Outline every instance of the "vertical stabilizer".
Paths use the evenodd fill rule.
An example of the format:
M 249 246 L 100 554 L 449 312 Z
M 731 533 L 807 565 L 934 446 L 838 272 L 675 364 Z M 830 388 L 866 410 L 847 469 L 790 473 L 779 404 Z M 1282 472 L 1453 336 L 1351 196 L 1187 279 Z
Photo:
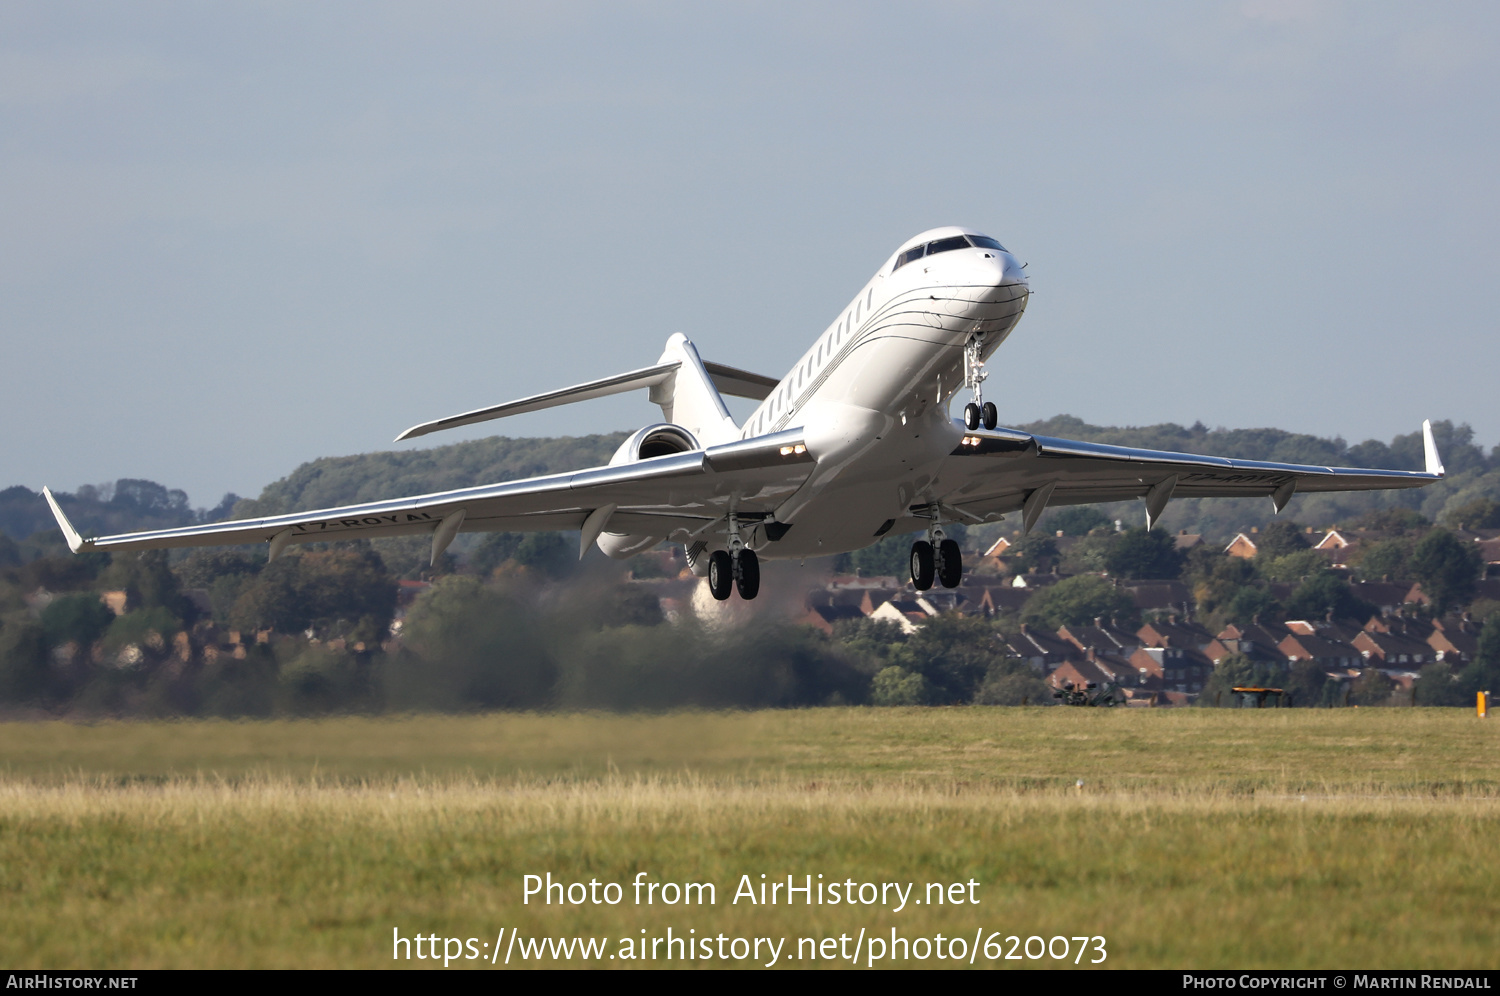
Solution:
M 684 334 L 676 333 L 669 338 L 658 365 L 675 361 L 679 364 L 675 371 L 662 382 L 650 388 L 650 400 L 662 407 L 664 420 L 687 428 L 705 447 L 736 440 L 739 436 L 739 430 L 705 368 L 693 343 Z

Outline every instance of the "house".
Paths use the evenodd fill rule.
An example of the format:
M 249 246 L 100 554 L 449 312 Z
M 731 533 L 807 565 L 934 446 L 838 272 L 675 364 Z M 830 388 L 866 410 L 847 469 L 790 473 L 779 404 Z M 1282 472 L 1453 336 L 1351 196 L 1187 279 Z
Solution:
M 1066 661 L 1084 658 L 1085 654 L 1076 644 L 1052 634 L 1036 630 L 1023 624 L 1018 635 L 1004 641 L 1009 656 L 1026 660 L 1036 671 L 1047 672 L 1053 670 Z
M 816 605 L 808 608 L 805 614 L 797 620 L 801 624 L 810 626 L 832 636 L 836 622 L 846 620 L 862 620 L 866 617 L 857 606 L 843 605 Z M 662 608 L 665 617 L 665 606 Z
M 1141 639 L 1135 634 L 1118 627 L 1114 621 L 1095 617 L 1093 626 L 1061 626 L 1057 634 L 1059 638 L 1072 643 L 1082 652 L 1094 651 L 1098 653 L 1130 655 L 1143 644 Z
M 1121 585 L 1131 596 L 1137 609 L 1143 611 L 1176 611 L 1186 615 L 1192 600 L 1191 592 L 1187 585 L 1178 580 L 1131 581 Z
M 1215 665 L 1231 654 L 1240 654 L 1256 661 L 1286 663 L 1286 656 L 1277 648 L 1289 631 L 1277 624 L 1262 624 L 1257 621 L 1242 627 L 1230 623 L 1203 651 Z
M 1433 650 L 1436 660 L 1450 663 L 1469 663 L 1477 655 L 1479 634 L 1482 627 L 1466 615 L 1456 620 L 1450 616 L 1435 620 L 1424 642 Z
M 1006 612 L 1018 613 L 1034 593 L 1034 589 L 1018 589 L 1008 586 L 988 586 L 978 590 L 973 612 L 989 617 Z
M 1200 624 L 1171 615 L 1166 621 L 1152 621 L 1141 627 L 1137 632 L 1141 645 L 1148 647 L 1165 647 L 1188 648 L 1201 651 L 1209 645 L 1216 637 Z
M 1380 581 L 1359 581 L 1350 583 L 1351 593 L 1363 600 L 1378 607 L 1383 614 L 1392 614 L 1403 606 L 1411 589 L 1411 585 L 1387 580 Z
M 1090 681 L 1097 686 L 1109 684 L 1134 686 L 1140 684 L 1135 668 L 1124 658 L 1113 655 L 1091 653 L 1083 657 L 1071 659 L 1060 664 L 1046 679 L 1051 686 L 1060 690 L 1067 683 L 1086 686 Z
M 1200 692 L 1215 668 L 1214 662 L 1201 650 L 1168 646 L 1141 647 L 1130 657 L 1129 662 L 1136 670 L 1140 683 L 1145 687 L 1191 694 Z
M 1231 542 L 1225 549 L 1224 553 L 1230 556 L 1251 559 L 1255 557 L 1258 549 L 1253 537 L 1258 533 L 1258 527 L 1251 527 L 1249 534 L 1242 532 L 1237 534 Z
M 1367 630 L 1360 631 L 1351 641 L 1351 645 L 1358 650 L 1368 663 L 1383 670 L 1392 669 L 1403 671 L 1415 670 L 1436 659 L 1436 651 L 1424 641 L 1399 633 Z
M 1185 553 L 1190 550 L 1195 548 L 1202 544 L 1203 538 L 1201 534 L 1190 534 L 1184 529 L 1179 531 L 1174 540 L 1174 546 L 1180 552 Z
M 881 604 L 868 616 L 871 620 L 893 622 L 908 636 L 914 633 L 927 619 L 936 614 L 927 612 L 918 601 L 907 599 L 890 599 Z
M 1042 573 L 1033 571 L 1023 574 L 1017 575 L 1012 582 L 1012 586 L 1016 588 L 1028 588 L 1032 589 L 1050 586 L 1071 576 L 1057 573 Z
M 1349 643 L 1319 635 L 1314 635 L 1297 632 L 1290 632 L 1276 647 L 1288 662 L 1311 661 L 1325 668 L 1355 668 L 1364 666 L 1363 655 Z

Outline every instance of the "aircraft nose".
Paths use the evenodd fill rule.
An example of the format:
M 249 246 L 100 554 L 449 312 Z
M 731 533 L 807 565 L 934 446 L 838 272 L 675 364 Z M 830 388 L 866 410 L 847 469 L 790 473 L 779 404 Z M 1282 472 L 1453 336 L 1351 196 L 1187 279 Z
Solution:
M 1007 286 L 1018 285 L 1029 286 L 1029 280 L 1022 266 L 1010 252 L 999 253 L 1000 269 L 1000 286 Z

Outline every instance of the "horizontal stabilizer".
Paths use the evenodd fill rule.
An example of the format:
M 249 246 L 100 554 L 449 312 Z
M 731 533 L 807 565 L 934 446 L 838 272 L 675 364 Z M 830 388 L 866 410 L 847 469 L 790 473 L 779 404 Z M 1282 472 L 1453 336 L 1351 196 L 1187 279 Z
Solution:
M 779 383 L 776 379 L 716 363 L 704 361 L 703 365 L 715 387 L 721 394 L 756 400 L 763 400 L 769 396 Z
M 680 365 L 673 361 L 545 393 L 420 424 L 408 429 L 396 437 L 396 441 L 403 441 L 437 431 L 597 398 L 645 387 L 651 387 L 664 383 Z

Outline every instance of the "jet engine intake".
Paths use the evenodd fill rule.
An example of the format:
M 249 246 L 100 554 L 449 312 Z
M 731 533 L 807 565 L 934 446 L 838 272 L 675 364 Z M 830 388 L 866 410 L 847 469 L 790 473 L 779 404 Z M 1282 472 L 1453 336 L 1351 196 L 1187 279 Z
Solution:
M 694 451 L 701 448 L 695 436 L 684 427 L 670 423 L 657 423 L 639 429 L 624 441 L 609 461 L 612 466 L 632 463 L 653 458 Z M 648 535 L 615 533 L 605 530 L 597 537 L 596 546 L 612 559 L 626 559 L 651 548 L 666 537 Z

